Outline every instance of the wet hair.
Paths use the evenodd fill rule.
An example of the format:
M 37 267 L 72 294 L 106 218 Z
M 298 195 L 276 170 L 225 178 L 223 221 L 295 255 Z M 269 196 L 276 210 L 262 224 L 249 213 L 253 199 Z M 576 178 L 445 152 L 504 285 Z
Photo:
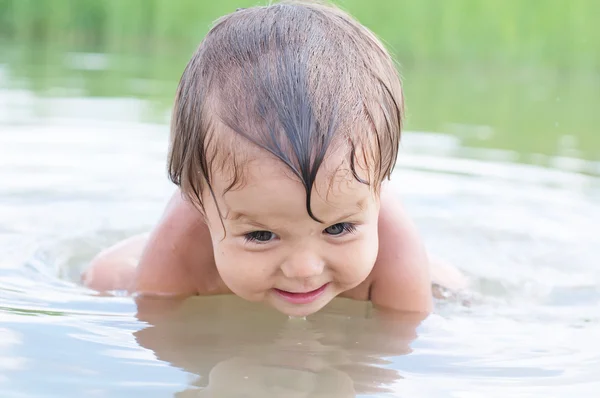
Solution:
M 396 161 L 403 117 L 403 99 L 400 79 L 394 61 L 374 34 L 340 9 L 321 2 L 296 0 L 238 10 L 218 20 L 207 34 L 186 67 L 179 84 L 173 110 L 168 165 L 169 177 L 191 201 L 203 209 L 202 194 L 206 188 L 215 199 L 210 177 L 214 170 L 231 169 L 232 177 L 228 190 L 241 183 L 243 165 L 249 155 L 243 149 L 249 145 L 266 151 L 287 166 L 306 188 L 306 210 L 313 219 L 318 220 L 311 211 L 310 200 L 316 176 L 328 153 L 334 150 L 347 150 L 347 167 L 354 178 L 378 191 L 382 181 L 389 177 Z

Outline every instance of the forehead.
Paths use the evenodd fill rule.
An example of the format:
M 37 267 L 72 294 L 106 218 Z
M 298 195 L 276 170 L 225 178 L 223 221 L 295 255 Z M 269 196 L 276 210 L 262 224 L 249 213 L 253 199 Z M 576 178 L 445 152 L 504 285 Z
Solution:
M 248 213 L 273 217 L 280 215 L 287 218 L 291 216 L 308 217 L 306 206 L 306 190 L 303 184 L 283 162 L 263 150 L 259 150 L 237 165 L 243 170 L 232 170 L 226 167 L 213 171 L 213 187 L 224 216 L 234 217 L 239 213 Z M 351 171 L 345 155 L 343 151 L 337 151 L 327 156 L 317 172 L 311 195 L 310 207 L 317 219 L 334 213 L 364 210 L 376 197 L 369 186 L 356 180 Z M 241 174 L 239 184 L 228 190 L 234 173 Z

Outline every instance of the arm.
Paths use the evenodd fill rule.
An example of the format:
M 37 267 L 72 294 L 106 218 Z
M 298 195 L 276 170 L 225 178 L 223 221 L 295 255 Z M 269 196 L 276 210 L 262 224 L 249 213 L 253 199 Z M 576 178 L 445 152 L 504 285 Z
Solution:
M 377 306 L 401 311 L 429 313 L 432 309 L 432 295 L 429 262 L 425 249 L 415 227 L 405 212 L 399 200 L 391 193 L 383 190 L 381 194 L 381 205 L 379 219 L 379 253 L 373 271 L 371 289 L 371 301 Z

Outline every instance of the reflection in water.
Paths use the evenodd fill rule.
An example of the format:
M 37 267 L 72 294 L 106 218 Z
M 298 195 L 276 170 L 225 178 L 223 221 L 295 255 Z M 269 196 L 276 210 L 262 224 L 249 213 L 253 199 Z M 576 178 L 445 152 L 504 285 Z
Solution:
M 371 394 L 391 392 L 391 386 L 402 378 L 386 358 L 410 353 L 410 344 L 416 337 L 416 329 L 421 320 L 414 315 L 383 312 L 371 308 L 368 304 L 343 299 L 335 300 L 323 311 L 305 318 L 290 318 L 262 305 L 245 302 L 233 296 L 189 299 L 182 303 L 148 298 L 138 298 L 139 312 L 138 317 L 149 325 L 133 334 L 140 346 L 152 350 L 157 358 L 194 375 L 195 378 L 182 396 L 331 397 L 352 397 L 358 394 Z

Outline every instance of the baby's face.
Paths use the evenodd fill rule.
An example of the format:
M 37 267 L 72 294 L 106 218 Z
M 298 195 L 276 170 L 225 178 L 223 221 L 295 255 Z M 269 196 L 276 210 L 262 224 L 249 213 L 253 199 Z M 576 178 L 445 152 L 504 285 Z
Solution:
M 311 211 L 323 224 L 311 219 L 306 208 L 306 194 L 303 186 L 280 161 L 265 157 L 244 164 L 243 185 L 222 194 L 229 184 L 231 176 L 220 171 L 214 171 L 212 185 L 223 216 L 224 230 L 215 203 L 210 194 L 203 195 L 207 223 L 211 232 L 217 268 L 222 279 L 233 293 L 250 301 L 262 301 L 291 316 L 304 316 L 318 311 L 340 293 L 355 287 L 365 280 L 371 272 L 378 253 L 378 226 L 379 200 L 368 186 L 357 181 L 346 167 L 336 171 L 343 160 L 341 156 L 331 156 L 322 166 L 317 176 L 311 197 Z

